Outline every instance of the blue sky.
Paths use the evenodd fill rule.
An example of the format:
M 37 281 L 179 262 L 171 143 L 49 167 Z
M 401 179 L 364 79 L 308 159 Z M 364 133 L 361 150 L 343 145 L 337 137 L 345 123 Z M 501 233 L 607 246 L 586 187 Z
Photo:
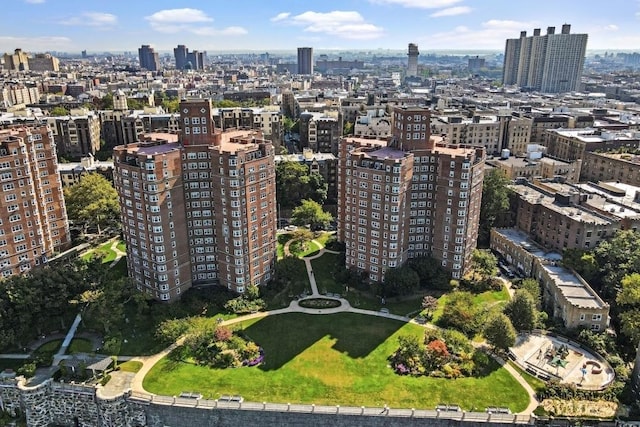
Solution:
M 403 50 L 411 42 L 418 43 L 421 52 L 453 49 L 476 50 L 503 50 L 505 38 L 517 38 L 521 30 L 532 32 L 534 28 L 556 27 L 557 32 L 564 23 L 572 24 L 572 33 L 589 33 L 588 49 L 640 50 L 640 0 L 610 0 L 606 2 L 587 0 L 327 0 L 320 1 L 288 0 L 202 0 L 198 1 L 136 0 L 83 1 L 75 0 L 4 0 L 2 6 L 3 19 L 0 28 L 0 52 L 20 47 L 29 52 L 52 50 L 74 52 L 86 49 L 90 52 L 134 50 L 142 44 L 150 44 L 160 51 L 169 50 L 179 44 L 185 44 L 191 49 L 218 51 L 263 51 L 292 50 L 300 46 L 311 46 L 316 49 Z

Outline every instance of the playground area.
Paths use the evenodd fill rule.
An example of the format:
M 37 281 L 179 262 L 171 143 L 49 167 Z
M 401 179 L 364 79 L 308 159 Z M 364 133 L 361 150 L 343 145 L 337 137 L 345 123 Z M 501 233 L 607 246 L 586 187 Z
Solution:
M 510 350 L 509 357 L 513 360 L 523 369 L 529 373 L 545 381 L 556 379 L 563 383 L 575 384 L 577 388 L 596 390 L 603 389 L 614 380 L 614 372 L 610 365 L 600 356 L 586 349 L 578 343 L 556 335 L 537 333 L 519 335 L 514 346 Z

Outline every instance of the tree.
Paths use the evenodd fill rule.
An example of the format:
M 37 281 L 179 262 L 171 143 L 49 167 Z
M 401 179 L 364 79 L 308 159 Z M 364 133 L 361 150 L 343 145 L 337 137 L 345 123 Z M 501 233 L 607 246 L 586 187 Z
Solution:
M 343 135 L 352 135 L 354 132 L 354 123 L 352 122 L 348 121 L 344 123 L 343 130 Z
M 624 277 L 621 282 L 621 288 L 616 298 L 616 302 L 622 306 L 632 307 L 635 306 L 640 308 L 640 273 L 633 273 Z
M 176 98 L 166 98 L 168 99 L 163 99 L 161 104 L 164 110 L 169 113 L 174 113 L 178 111 L 180 102 L 180 99 Z
M 430 257 L 417 257 L 409 260 L 407 264 L 415 271 L 417 272 L 420 279 L 420 287 L 428 289 L 447 290 L 451 290 L 450 281 L 450 276 L 442 267 L 439 261 Z
M 629 274 L 636 273 L 640 273 L 640 233 L 630 230 L 622 230 L 617 232 L 613 238 L 601 242 L 594 250 L 595 260 L 600 267 L 601 287 L 601 294 L 606 298 L 613 299 L 617 294 L 623 277 Z
M 97 227 L 99 234 L 102 227 L 119 225 L 120 219 L 120 212 L 117 192 L 108 180 L 101 175 L 93 173 L 82 177 L 80 181 L 74 185 L 64 189 L 64 195 L 67 212 L 69 219 L 76 225 L 81 225 L 85 231 L 90 227 Z
M 623 312 L 619 315 L 621 326 L 621 331 L 625 336 L 629 338 L 630 342 L 632 348 L 636 348 L 640 339 L 640 310 L 636 309 Z
M 421 305 L 422 308 L 427 311 L 428 314 L 430 315 L 437 309 L 438 305 L 438 299 L 430 295 L 428 295 L 423 298 Z
M 568 248 L 563 251 L 562 264 L 567 268 L 575 270 L 579 274 L 588 282 L 591 283 L 596 277 L 598 273 L 598 266 L 594 254 L 578 248 L 570 249 Z
M 532 296 L 526 290 L 517 290 L 514 295 L 512 300 L 508 302 L 503 312 L 508 316 L 516 330 L 521 331 L 529 331 L 535 328 L 537 317 L 537 312 L 535 308 L 535 302 Z
M 56 106 L 50 110 L 50 116 L 54 117 L 55 116 L 65 116 L 70 114 L 69 110 L 61 106 Z
M 479 231 L 478 241 L 484 245 L 488 246 L 490 235 L 490 229 L 495 226 L 502 226 L 509 225 L 510 202 L 509 198 L 512 191 L 507 187 L 511 183 L 503 171 L 499 169 L 494 169 L 484 175 L 482 197 L 480 212 Z
M 310 172 L 309 167 L 302 163 L 290 161 L 285 161 L 277 164 L 276 169 L 276 194 L 277 200 L 281 207 L 290 208 L 295 207 L 298 202 L 302 199 L 311 199 L 323 205 L 327 197 L 328 185 L 320 174 Z
M 457 291 L 449 294 L 447 301 L 444 306 L 443 313 L 439 320 L 441 326 L 454 328 L 462 332 L 469 337 L 473 337 L 479 330 L 480 317 L 482 313 L 478 306 L 474 303 L 472 293 Z
M 483 250 L 475 249 L 472 255 L 472 268 L 475 272 L 479 273 L 482 279 L 487 279 L 494 276 L 498 273 L 497 258 L 491 252 L 487 250 Z
M 419 284 L 419 278 L 416 272 L 405 264 L 404 266 L 393 268 L 386 270 L 383 286 L 383 293 L 387 296 L 400 295 L 409 294 L 417 288 Z
M 532 297 L 536 305 L 536 309 L 539 310 L 541 307 L 541 291 L 539 282 L 535 279 L 531 278 L 527 278 L 520 281 L 519 288 L 529 293 Z
M 321 204 L 309 199 L 302 200 L 301 204 L 292 211 L 292 223 L 299 226 L 304 226 L 309 225 L 311 229 L 324 228 L 334 219 L 331 214 L 323 210 Z
M 485 326 L 483 333 L 487 341 L 494 349 L 507 350 L 515 344 L 516 335 L 516 331 L 510 319 L 504 313 L 499 313 L 490 317 Z

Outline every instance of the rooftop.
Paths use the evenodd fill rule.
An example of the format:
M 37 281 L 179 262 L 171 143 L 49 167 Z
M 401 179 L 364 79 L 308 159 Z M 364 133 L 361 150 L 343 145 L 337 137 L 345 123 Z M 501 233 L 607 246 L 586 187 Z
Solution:
M 578 307 L 600 309 L 608 306 L 595 292 L 586 282 L 574 273 L 560 266 L 548 265 L 542 265 L 542 268 L 548 271 L 550 276 L 554 281 L 557 287 L 569 302 L 573 305 Z

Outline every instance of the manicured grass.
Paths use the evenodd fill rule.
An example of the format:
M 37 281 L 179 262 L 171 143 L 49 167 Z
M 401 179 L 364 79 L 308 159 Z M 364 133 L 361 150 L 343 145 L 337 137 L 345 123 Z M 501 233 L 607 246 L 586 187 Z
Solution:
M 91 250 L 80 257 L 84 260 L 89 260 L 93 256 L 102 256 L 102 263 L 109 263 L 113 261 L 117 256 L 116 252 L 111 249 L 113 242 L 109 241 L 109 242 L 103 244 L 99 247 L 95 249 Z M 123 242 L 118 242 L 117 247 L 124 251 L 126 250 L 125 243 Z
M 325 253 L 319 258 L 311 260 L 312 267 L 319 293 L 325 292 L 345 294 L 345 285 L 336 281 L 335 274 L 339 267 L 338 263 L 339 261 L 339 255 L 329 253 Z
M 536 377 L 531 375 L 525 371 L 521 369 L 518 365 L 509 360 L 508 363 L 517 371 L 518 371 L 525 381 L 532 387 L 534 391 L 538 392 L 544 389 L 546 385 L 544 381 Z
M 119 369 L 119 370 L 127 372 L 137 373 L 142 367 L 143 363 L 139 361 L 127 361 L 118 365 Z
M 125 242 L 121 241 L 119 241 L 117 245 L 117 247 L 120 251 L 125 252 L 126 252 L 126 246 Z
M 54 339 L 56 340 L 49 341 L 45 343 L 39 347 L 35 350 L 35 353 L 54 353 L 58 351 L 63 341 L 62 339 Z
M 304 248 L 297 245 L 296 242 L 292 243 L 289 247 L 292 255 L 299 257 L 303 257 L 318 251 L 321 249 L 316 243 L 312 241 L 305 242 Z
M 67 350 L 67 354 L 80 353 L 90 353 L 94 352 L 93 343 L 89 340 L 81 338 L 74 338 L 71 342 Z
M 322 247 L 324 247 L 329 239 L 333 236 L 334 236 L 334 234 L 327 232 L 322 232 L 313 239 L 320 243 Z
M 171 361 L 167 358 L 161 360 L 144 379 L 144 388 L 149 392 L 166 395 L 176 395 L 185 390 L 198 392 L 209 398 L 216 398 L 223 394 L 241 395 L 248 401 L 261 402 L 306 403 L 359 406 L 378 406 L 432 408 L 440 402 L 460 404 L 464 409 L 484 410 L 485 406 L 508 406 L 514 413 L 522 410 L 528 405 L 528 396 L 514 378 L 495 362 L 483 377 L 451 380 L 426 377 L 397 376 L 388 366 L 388 357 L 397 349 L 399 336 L 411 334 L 422 337 L 424 330 L 419 326 L 381 318 L 348 313 L 322 316 L 293 313 L 243 322 L 244 332 L 265 350 L 265 364 L 256 367 L 220 370 L 195 365 L 191 363 Z
M 281 234 L 277 234 L 277 259 L 281 259 L 284 258 L 284 247 L 286 243 L 290 240 L 291 240 L 292 236 L 290 233 L 285 233 Z

